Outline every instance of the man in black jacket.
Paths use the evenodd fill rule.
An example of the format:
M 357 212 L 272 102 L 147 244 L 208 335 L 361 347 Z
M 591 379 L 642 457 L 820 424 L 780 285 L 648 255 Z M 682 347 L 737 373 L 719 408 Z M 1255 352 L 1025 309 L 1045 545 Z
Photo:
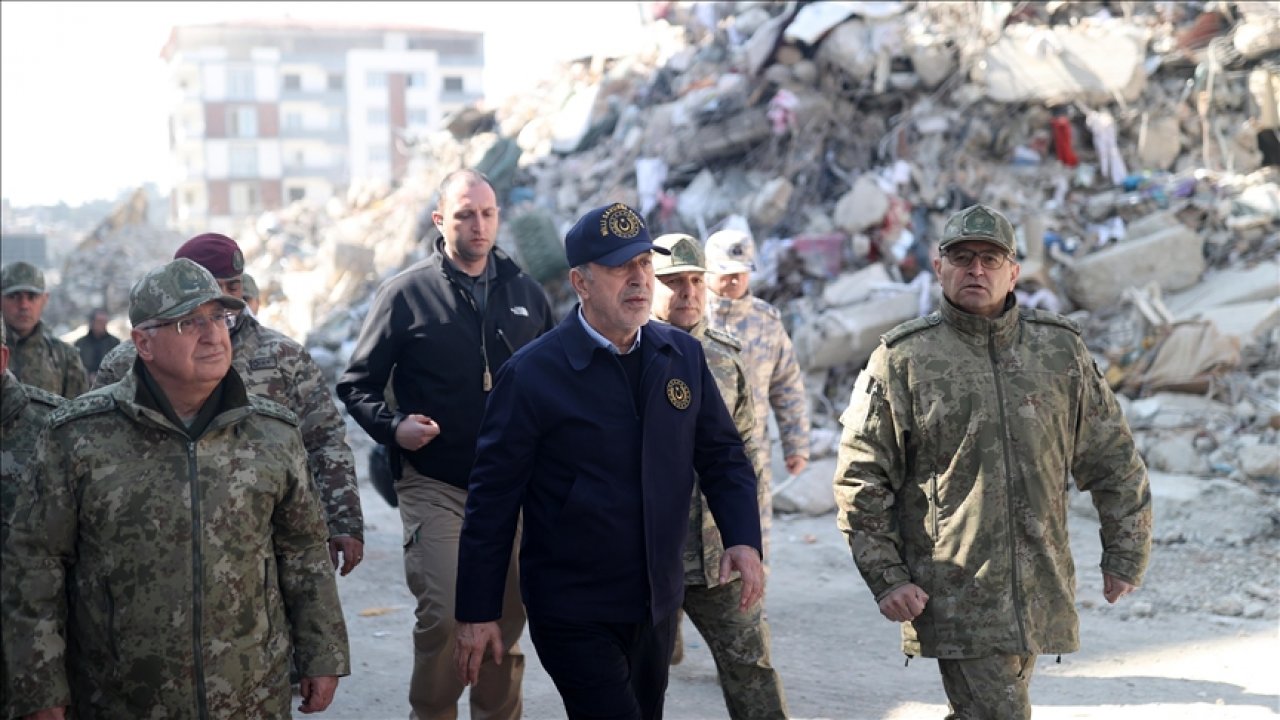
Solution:
M 403 525 L 406 580 L 417 599 L 414 665 L 409 692 L 413 718 L 456 717 L 456 704 L 464 688 L 453 670 L 455 590 L 458 543 L 477 437 L 486 400 L 498 368 L 518 349 L 555 325 L 546 292 L 495 245 L 500 217 L 495 192 L 483 173 L 462 169 L 444 178 L 432 218 L 443 237 L 436 241 L 436 253 L 388 280 L 378 291 L 348 366 L 336 390 L 355 420 L 378 442 L 399 452 L 403 473 L 396 486 Z M 523 657 L 518 650 L 500 665 L 488 661 L 470 695 L 471 717 L 477 720 L 515 719 L 521 717 Z M 518 561 L 514 551 L 509 568 L 501 627 L 504 643 L 517 647 L 525 619 L 516 571 Z M 389 378 L 397 402 L 394 410 L 387 406 L 386 389 Z

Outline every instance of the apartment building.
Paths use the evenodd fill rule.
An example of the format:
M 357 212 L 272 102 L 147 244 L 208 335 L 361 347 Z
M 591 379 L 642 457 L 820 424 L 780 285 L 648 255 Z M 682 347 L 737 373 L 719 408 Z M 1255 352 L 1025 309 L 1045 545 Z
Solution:
M 172 96 L 169 127 L 174 176 L 170 221 L 182 232 L 216 231 L 232 234 L 244 219 L 298 201 L 321 203 L 356 181 L 377 180 L 393 183 L 405 175 L 409 160 L 403 138 L 438 126 L 445 115 L 483 98 L 483 33 L 387 25 L 360 27 L 284 20 L 176 26 L 161 53 L 169 68 Z

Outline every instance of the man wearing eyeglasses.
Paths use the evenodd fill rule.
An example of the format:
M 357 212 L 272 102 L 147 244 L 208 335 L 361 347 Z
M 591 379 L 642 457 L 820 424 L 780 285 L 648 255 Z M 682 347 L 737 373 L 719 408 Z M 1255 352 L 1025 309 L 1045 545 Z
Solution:
M 188 259 L 179 259 L 147 273 L 131 290 L 130 317 L 138 361 L 120 382 L 77 398 L 51 413 L 43 437 L 48 457 L 36 481 L 19 489 L 10 535 L 4 547 L 0 596 L 10 711 L 20 717 L 61 718 L 69 706 L 76 717 L 290 717 L 289 661 L 291 654 L 301 672 L 302 713 L 324 711 L 349 665 L 346 628 L 327 552 L 324 517 L 307 469 L 297 415 L 270 400 L 250 394 L 232 366 L 229 330 L 244 302 L 222 293 L 211 273 Z
M 1001 213 L 977 204 L 952 216 L 945 226 L 934 268 L 945 296 L 940 310 L 888 331 L 855 383 L 850 403 L 841 419 L 844 428 L 834 484 L 840 529 L 845 533 L 857 566 L 887 620 L 901 623 L 904 654 L 937 658 L 952 719 L 1007 719 L 1030 718 L 1029 684 L 1037 655 L 1071 653 L 1079 648 L 1074 569 L 1067 536 L 1068 482 L 1090 493 L 1101 520 L 1103 595 L 1112 604 L 1139 586 L 1149 557 L 1152 519 L 1148 476 L 1118 403 L 1089 354 L 1074 323 L 1048 311 L 1019 308 L 1012 290 L 1019 275 L 1013 227 Z
M 280 332 L 262 325 L 251 313 L 241 311 L 231 331 L 232 363 L 251 394 L 261 395 L 283 405 L 299 416 L 308 465 L 324 506 L 330 534 L 329 543 L 331 561 L 344 577 L 363 560 L 363 521 L 353 455 L 346 441 L 346 427 L 320 370 L 304 346 Z M 174 257 L 192 260 L 212 273 L 224 294 L 243 300 L 244 258 L 236 241 L 219 233 L 204 233 L 187 240 L 175 253 Z M 137 353 L 132 342 L 126 340 L 103 359 L 94 382 L 94 389 L 119 381 L 129 373 Z

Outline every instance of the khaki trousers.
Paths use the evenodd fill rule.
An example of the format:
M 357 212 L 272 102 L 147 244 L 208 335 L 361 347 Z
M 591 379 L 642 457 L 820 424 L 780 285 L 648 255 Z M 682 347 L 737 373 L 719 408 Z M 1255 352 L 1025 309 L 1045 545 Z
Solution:
M 396 487 L 404 532 L 404 562 L 407 585 L 417 599 L 416 622 L 413 632 L 414 661 L 409 690 L 410 720 L 454 720 L 464 685 L 457 679 L 454 658 L 456 627 L 454 614 L 459 539 L 467 494 L 464 490 L 420 474 L 406 462 Z M 521 687 L 525 661 L 518 642 L 524 630 L 525 617 L 517 575 L 519 536 L 518 530 L 504 594 L 503 614 L 499 624 L 506 653 L 501 666 L 486 658 L 470 694 L 470 717 L 474 720 L 516 720 L 522 716 Z

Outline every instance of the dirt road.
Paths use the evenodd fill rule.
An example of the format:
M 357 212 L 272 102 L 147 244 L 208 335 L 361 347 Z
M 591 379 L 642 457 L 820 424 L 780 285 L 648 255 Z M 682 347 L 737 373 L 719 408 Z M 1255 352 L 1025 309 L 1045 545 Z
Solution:
M 1183 583 L 1188 566 L 1186 546 L 1157 546 L 1146 587 L 1111 608 L 1101 599 L 1096 523 L 1074 514 L 1071 527 L 1080 577 L 1082 651 L 1069 656 L 1040 658 L 1032 686 L 1036 720 L 1076 718 L 1123 718 L 1127 720 L 1247 720 L 1280 716 L 1280 633 L 1273 609 L 1260 619 L 1221 617 L 1205 612 L 1166 612 L 1161 609 L 1161 584 Z M 880 617 L 854 566 L 833 515 L 818 517 L 778 516 L 773 531 L 774 563 L 766 600 L 773 637 L 773 662 L 782 674 L 792 717 L 840 720 L 937 720 L 947 713 L 935 662 L 916 658 L 905 668 L 896 626 Z M 388 720 L 408 717 L 406 691 L 411 665 L 412 598 L 404 586 L 400 551 L 401 529 L 397 514 L 367 485 L 363 490 L 366 524 L 366 561 L 352 576 L 339 579 L 354 659 L 354 674 L 342 680 L 333 706 L 320 717 L 336 720 Z M 672 669 L 665 714 L 672 720 L 726 718 L 710 653 L 686 619 L 686 658 Z M 565 717 L 561 703 L 526 636 L 525 717 L 537 720 Z M 1269 574 L 1272 586 L 1278 569 L 1274 544 L 1266 553 L 1253 546 L 1223 550 L 1243 555 L 1244 563 L 1204 563 L 1196 575 L 1244 566 Z M 1134 617 L 1137 601 L 1152 605 Z M 470 717 L 464 701 L 458 717 Z

